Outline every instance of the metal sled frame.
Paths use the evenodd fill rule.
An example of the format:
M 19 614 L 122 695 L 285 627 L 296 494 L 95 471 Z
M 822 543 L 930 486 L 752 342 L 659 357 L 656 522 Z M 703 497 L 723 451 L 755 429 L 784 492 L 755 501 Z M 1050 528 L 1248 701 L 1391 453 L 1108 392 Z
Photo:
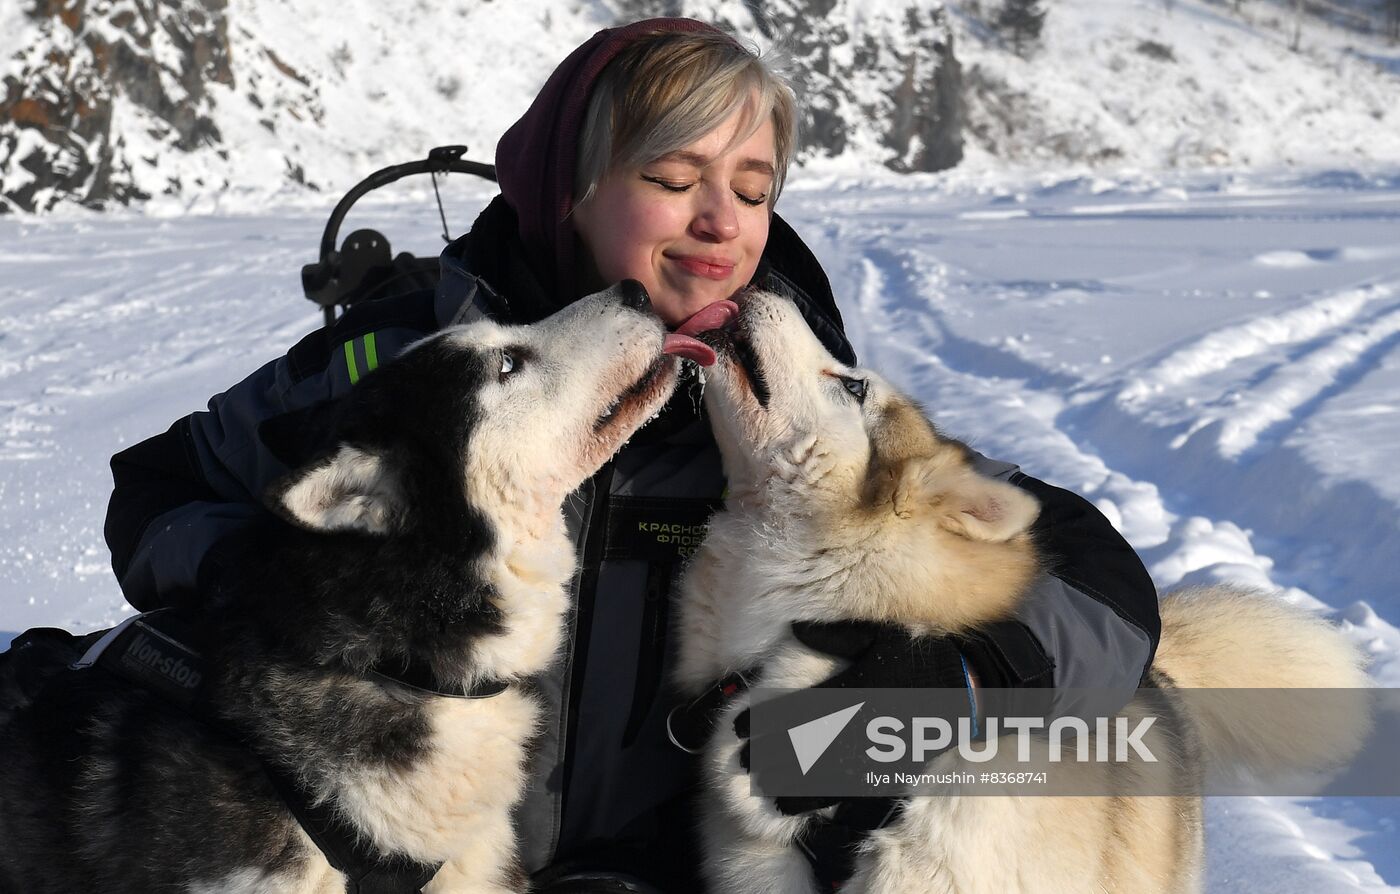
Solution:
M 366 194 L 408 176 L 427 174 L 432 176 L 445 238 L 450 241 L 437 182 L 437 175 L 452 172 L 473 174 L 493 182 L 497 180 L 494 166 L 462 158 L 468 147 L 456 145 L 434 148 L 426 159 L 387 167 L 373 173 L 355 185 L 334 208 L 322 236 L 318 262 L 302 266 L 301 278 L 305 296 L 323 308 L 327 328 L 335 322 L 337 309 L 425 284 L 437 283 L 437 257 L 421 258 L 404 251 L 394 258 L 387 237 L 374 229 L 359 229 L 346 236 L 337 252 L 336 243 L 341 223 L 353 205 Z

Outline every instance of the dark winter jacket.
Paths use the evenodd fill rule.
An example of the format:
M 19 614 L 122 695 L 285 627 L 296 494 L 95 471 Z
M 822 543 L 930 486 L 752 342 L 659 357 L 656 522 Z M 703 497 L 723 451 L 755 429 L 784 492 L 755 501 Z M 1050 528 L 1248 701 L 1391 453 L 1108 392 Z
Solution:
M 505 322 L 531 322 L 559 307 L 568 289 L 552 271 L 565 270 L 573 236 L 564 222 L 581 101 L 602 63 L 640 32 L 709 27 L 668 19 L 601 33 L 565 60 L 526 117 L 503 139 L 497 155 L 504 196 L 488 205 L 469 233 L 443 251 L 439 288 L 355 306 L 331 328 L 318 331 L 162 434 L 120 452 L 112 460 L 115 485 L 105 528 L 115 570 L 128 600 L 138 608 L 201 603 L 244 532 L 264 514 L 258 498 L 268 484 L 318 446 L 296 419 L 314 423 L 317 407 L 349 390 L 359 377 L 391 359 L 413 341 L 444 326 L 486 316 Z M 522 860 L 532 873 L 565 862 L 629 869 L 686 891 L 695 879 L 684 858 L 693 827 L 687 796 L 694 764 L 668 741 L 663 720 L 671 704 L 663 688 L 675 653 L 667 640 L 671 577 L 724 488 L 720 460 L 696 396 L 684 385 L 662 415 L 639 432 L 564 508 L 580 556 L 565 652 L 539 683 L 549 721 L 534 752 L 530 787 L 518 812 Z M 1090 503 L 1024 475 L 1008 464 L 985 461 L 983 468 L 1033 492 L 1042 503 L 1038 537 L 1055 571 L 1040 580 L 1016 619 L 998 624 L 969 647 L 971 661 L 987 685 L 1134 688 L 1151 660 L 1159 632 L 1155 590 L 1135 553 Z M 826 276 L 799 237 L 776 215 L 756 283 L 791 296 L 824 344 L 843 361 L 854 362 Z
M 520 811 L 524 859 L 532 871 L 564 859 L 612 862 L 643 868 L 665 850 L 668 864 L 690 829 L 683 795 L 691 768 L 685 755 L 670 745 L 663 725 L 669 702 L 662 689 L 674 654 L 668 643 L 669 586 L 679 558 L 693 546 L 693 535 L 638 535 L 639 522 L 657 522 L 671 531 L 696 527 L 717 504 L 724 484 L 717 450 L 688 390 L 682 389 L 661 417 L 638 434 L 565 508 L 581 556 L 567 652 L 541 686 L 552 720 L 538 746 L 530 790 Z M 507 294 L 538 300 L 520 252 L 496 253 L 509 241 L 510 209 L 498 201 L 481 216 L 472 233 L 443 253 L 443 281 L 436 293 L 421 292 L 353 308 L 331 329 L 315 333 L 166 432 L 115 455 L 112 465 L 116 485 L 105 527 L 117 574 L 129 601 L 140 609 L 199 601 L 241 530 L 263 513 L 255 495 L 315 445 L 279 442 L 275 432 L 289 427 L 270 423 L 347 392 L 356 378 L 441 326 L 485 315 L 514 321 Z M 976 647 L 974 666 L 989 685 L 1133 688 L 1145 670 L 1159 634 L 1154 590 L 1138 559 L 1100 513 L 1080 497 L 1023 475 L 1015 467 L 986 461 L 985 469 L 1033 492 L 1044 506 L 1037 528 L 1042 545 L 1058 559 L 1055 574 L 1041 579 L 1016 620 L 994 626 Z M 833 354 L 853 361 L 824 278 L 801 242 L 776 218 L 761 285 L 790 294 Z M 492 258 L 494 281 L 473 269 Z

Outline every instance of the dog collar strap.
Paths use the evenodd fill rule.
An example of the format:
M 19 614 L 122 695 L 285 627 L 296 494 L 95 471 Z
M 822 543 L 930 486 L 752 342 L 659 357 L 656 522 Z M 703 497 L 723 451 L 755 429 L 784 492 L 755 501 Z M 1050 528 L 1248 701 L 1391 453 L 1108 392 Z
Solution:
M 76 671 L 97 668 L 155 694 L 229 740 L 248 750 L 261 764 L 280 797 L 306 833 L 333 867 L 346 875 L 346 894 L 418 894 L 440 868 L 437 864 L 420 863 L 404 855 L 381 852 L 329 802 L 316 801 L 294 776 L 263 757 L 244 732 L 220 720 L 201 699 L 205 668 L 202 654 L 192 646 L 194 623 L 179 610 L 166 608 L 128 618 L 95 640 L 71 668 Z M 504 690 L 507 684 L 489 681 L 467 691 L 459 687 L 456 692 L 423 689 L 431 694 L 481 698 Z M 417 689 L 415 683 L 370 671 L 387 683 Z
M 365 675 L 382 685 L 402 687 L 417 693 L 443 697 L 468 699 L 487 698 L 498 695 L 508 689 L 508 683 L 490 679 L 477 682 L 468 688 L 458 684 L 445 684 L 438 680 L 426 664 L 413 662 L 406 667 L 401 666 L 391 672 L 382 665 L 373 665 Z
M 76 671 L 100 666 L 122 679 L 156 693 L 183 710 L 194 711 L 203 693 L 201 687 L 206 675 L 206 668 L 202 654 L 190 644 L 192 629 L 190 620 L 175 609 L 166 608 L 129 617 L 97 639 L 79 659 L 70 666 Z
M 700 753 L 714 728 L 715 722 L 724 704 L 749 688 L 748 677 L 755 676 L 759 670 L 755 668 L 745 673 L 737 672 L 731 674 L 708 689 L 693 701 L 675 706 L 667 716 L 667 730 L 670 741 L 679 749 L 691 754 Z

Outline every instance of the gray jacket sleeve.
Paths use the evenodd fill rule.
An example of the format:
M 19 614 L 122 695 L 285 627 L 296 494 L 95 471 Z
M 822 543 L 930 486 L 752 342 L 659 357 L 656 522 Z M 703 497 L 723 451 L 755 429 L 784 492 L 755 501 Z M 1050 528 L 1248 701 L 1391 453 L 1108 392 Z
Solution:
M 266 512 L 260 500 L 268 485 L 288 470 L 285 453 L 267 443 L 267 422 L 319 407 L 348 392 L 355 382 L 439 326 L 440 311 L 431 292 L 415 294 L 354 307 L 331 328 L 314 331 L 282 357 L 268 363 L 237 384 L 210 400 L 207 409 L 178 421 L 167 431 L 116 454 L 111 461 L 115 485 L 104 529 L 117 577 L 129 602 L 142 610 L 199 599 L 203 577 L 216 565 L 217 545 L 225 544 Z
M 1137 688 L 1150 666 L 1160 634 L 1156 589 L 1137 555 L 1100 512 L 1083 498 L 1027 476 L 1012 464 L 975 457 L 980 471 L 1028 490 L 1041 502 L 1042 512 L 1032 531 L 1048 567 L 1039 577 L 1013 620 L 989 628 L 979 645 L 980 658 L 973 661 L 992 685 L 1116 690 L 1129 694 Z

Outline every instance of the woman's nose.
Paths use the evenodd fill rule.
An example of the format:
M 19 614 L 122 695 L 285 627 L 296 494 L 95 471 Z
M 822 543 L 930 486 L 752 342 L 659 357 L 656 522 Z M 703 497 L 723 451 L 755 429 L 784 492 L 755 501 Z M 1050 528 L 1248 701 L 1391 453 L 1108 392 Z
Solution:
M 734 197 L 726 191 L 706 190 L 691 225 L 693 233 L 699 238 L 715 241 L 727 241 L 739 237 L 739 222 Z

